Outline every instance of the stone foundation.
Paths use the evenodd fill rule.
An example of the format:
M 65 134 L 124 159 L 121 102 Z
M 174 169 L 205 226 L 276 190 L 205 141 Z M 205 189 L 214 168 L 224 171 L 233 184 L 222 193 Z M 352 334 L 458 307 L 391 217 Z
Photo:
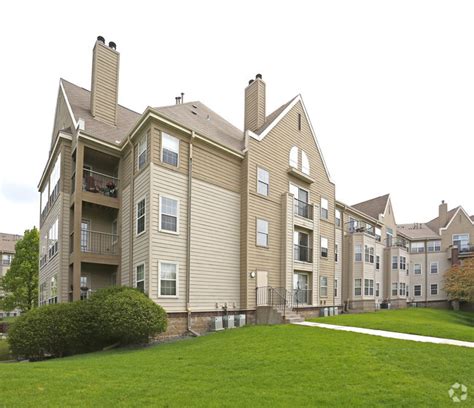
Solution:
M 295 312 L 301 316 L 306 319 L 321 317 L 324 312 L 324 309 L 327 308 L 333 307 L 338 309 L 338 314 L 342 314 L 342 306 L 324 306 L 322 307 L 307 307 L 295 309 Z M 328 316 L 329 314 L 329 309 L 328 311 Z
M 174 337 L 182 336 L 188 334 L 187 327 L 188 316 L 187 313 L 168 313 L 168 324 L 167 331 L 159 336 L 159 338 Z M 215 312 L 197 312 L 191 313 L 191 329 L 195 332 L 201 335 L 211 331 L 211 318 L 218 316 L 223 316 L 226 314 L 220 310 Z M 242 314 L 246 315 L 246 325 L 250 325 L 255 324 L 255 311 L 233 311 L 228 313 L 231 315 L 238 315 Z

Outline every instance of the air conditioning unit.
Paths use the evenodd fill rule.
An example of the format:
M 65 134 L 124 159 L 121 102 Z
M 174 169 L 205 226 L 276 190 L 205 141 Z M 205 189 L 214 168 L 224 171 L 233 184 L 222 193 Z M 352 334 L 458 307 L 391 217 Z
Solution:
M 333 316 L 334 314 L 334 308 L 333 307 L 329 307 L 329 316 Z
M 337 315 L 335 316 L 339 315 L 339 312 L 338 307 L 334 307 L 334 315 Z
M 245 314 L 241 314 L 239 315 L 235 315 L 234 317 L 234 321 L 235 327 L 241 327 L 245 326 L 246 322 L 246 316 Z
M 228 315 L 223 317 L 224 328 L 229 329 L 233 328 L 235 327 L 234 322 L 234 315 Z
M 218 316 L 216 317 L 212 317 L 211 320 L 211 331 L 220 331 L 224 329 L 223 324 L 223 320 L 222 316 Z

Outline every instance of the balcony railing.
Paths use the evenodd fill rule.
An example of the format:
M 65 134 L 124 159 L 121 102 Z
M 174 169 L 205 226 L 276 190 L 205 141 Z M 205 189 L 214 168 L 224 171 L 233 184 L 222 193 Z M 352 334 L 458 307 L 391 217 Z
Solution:
M 310 289 L 294 289 L 293 292 L 293 300 L 297 308 L 299 307 L 297 306 L 307 305 L 311 305 L 312 303 L 312 290 Z
M 93 171 L 88 169 L 83 169 L 83 191 L 101 194 L 105 196 L 117 198 L 118 194 L 119 184 L 119 179 L 110 175 L 108 175 Z
M 81 252 L 85 253 L 89 253 L 103 255 L 118 255 L 119 246 L 118 243 L 118 235 L 114 234 L 107 233 L 87 230 L 81 230 Z
M 394 238 L 390 237 L 392 238 L 386 238 L 384 241 L 386 246 L 389 247 L 397 247 L 402 248 L 408 251 L 410 247 L 409 243 L 407 240 L 400 238 Z
M 308 219 L 313 219 L 313 206 L 306 202 L 299 200 L 295 198 L 294 201 L 294 210 L 295 214 Z
M 455 243 L 454 245 L 456 245 L 459 249 L 459 254 L 465 254 L 469 253 L 474 252 L 474 244 L 459 244 Z
M 312 248 L 306 246 L 294 244 L 294 260 L 303 262 L 307 262 L 312 263 Z

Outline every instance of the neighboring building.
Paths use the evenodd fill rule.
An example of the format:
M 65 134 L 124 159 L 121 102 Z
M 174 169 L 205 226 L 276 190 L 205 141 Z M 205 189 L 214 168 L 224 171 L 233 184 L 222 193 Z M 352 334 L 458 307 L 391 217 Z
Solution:
M 15 254 L 15 248 L 16 242 L 22 238 L 21 236 L 13 234 L 0 233 L 0 279 L 5 276 L 10 267 L 12 261 Z M 0 317 L 11 316 L 15 316 L 18 314 L 18 310 L 10 311 L 0 311 Z M 0 298 L 4 294 L 0 292 Z
M 258 310 L 283 303 L 296 307 L 301 315 L 317 315 L 321 308 L 344 305 L 349 309 L 372 309 L 386 301 L 394 307 L 402 307 L 407 304 L 410 258 L 407 234 L 397 230 L 389 195 L 350 206 L 335 201 L 335 189 L 300 94 L 270 114 L 266 114 L 266 86 L 260 74 L 245 88 L 244 130 L 239 130 L 200 101 L 184 103 L 182 93 L 174 105 L 147 109 L 141 115 L 118 104 L 119 56 L 114 43 L 107 45 L 100 36 L 93 49 L 91 92 L 61 78 L 49 156 L 38 186 L 41 195 L 39 304 L 45 304 L 84 299 L 97 289 L 113 285 L 126 285 L 139 288 L 167 311 L 172 333 L 188 330 L 207 331 L 212 316 L 226 312 L 246 314 L 249 321 L 255 321 Z
M 172 331 L 191 327 L 201 331 L 208 328 L 210 317 L 225 310 L 247 314 L 249 321 L 254 320 L 257 307 L 257 286 L 265 287 L 297 305 L 302 313 L 317 314 L 319 306 L 330 306 L 341 302 L 335 284 L 335 187 L 329 175 L 301 96 L 297 96 L 269 115 L 265 111 L 265 84 L 259 74 L 245 89 L 245 128 L 242 132 L 199 101 L 183 103 L 182 97 L 176 99 L 176 105 L 156 108 L 149 107 L 140 115 L 117 104 L 119 55 L 113 42 L 108 47 L 100 37 L 93 50 L 92 92 L 61 79 L 49 157 L 38 187 L 41 194 L 39 304 L 62 302 L 87 298 L 94 290 L 111 285 L 128 285 L 140 288 L 169 313 Z

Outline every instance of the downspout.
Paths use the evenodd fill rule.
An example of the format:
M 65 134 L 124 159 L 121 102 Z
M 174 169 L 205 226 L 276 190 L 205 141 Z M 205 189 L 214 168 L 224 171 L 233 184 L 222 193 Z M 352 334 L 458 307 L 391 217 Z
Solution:
M 130 212 L 129 216 L 130 220 L 129 234 L 130 232 L 129 249 L 129 285 L 133 287 L 133 255 L 134 231 L 134 213 L 135 209 L 133 204 L 134 190 L 134 174 L 135 170 L 134 155 L 134 149 L 130 139 L 130 134 L 127 137 L 127 142 L 131 147 L 131 151 L 132 169 L 130 177 Z
M 187 239 L 186 262 L 186 299 L 187 321 L 187 331 L 194 336 L 199 336 L 199 333 L 192 330 L 191 317 L 190 297 L 191 271 L 191 233 L 192 199 L 192 187 L 193 153 L 193 141 L 195 137 L 194 131 L 192 131 L 190 144 L 189 145 L 188 174 L 188 183 L 187 206 Z

